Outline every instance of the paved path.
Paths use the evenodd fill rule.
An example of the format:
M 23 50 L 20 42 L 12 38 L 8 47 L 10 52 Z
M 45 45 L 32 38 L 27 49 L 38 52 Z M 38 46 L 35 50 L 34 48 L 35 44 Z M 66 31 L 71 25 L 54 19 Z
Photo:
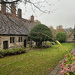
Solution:
M 49 75 L 60 75 L 61 67 L 60 69 L 60 64 L 59 64 L 54 68 L 55 69 L 51 71 Z M 75 48 L 70 52 L 74 52 L 75 54 Z M 63 61 L 63 60 L 62 59 L 62 61 Z

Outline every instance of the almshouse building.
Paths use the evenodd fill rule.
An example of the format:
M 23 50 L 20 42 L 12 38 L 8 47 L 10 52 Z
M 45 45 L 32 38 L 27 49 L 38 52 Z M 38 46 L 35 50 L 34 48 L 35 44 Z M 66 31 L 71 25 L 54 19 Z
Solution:
M 34 16 L 31 16 L 31 19 L 29 20 L 24 19 L 20 16 L 22 16 L 21 12 L 22 14 L 21 9 L 18 9 L 18 14 L 16 17 L 16 8 L 14 4 L 11 4 L 11 13 L 10 14 L 6 13 L 6 5 L 4 4 L 1 5 L 0 18 L 0 49 L 4 49 L 18 47 L 26 47 L 26 43 L 27 41 L 28 35 L 30 31 L 35 25 L 34 20 Z

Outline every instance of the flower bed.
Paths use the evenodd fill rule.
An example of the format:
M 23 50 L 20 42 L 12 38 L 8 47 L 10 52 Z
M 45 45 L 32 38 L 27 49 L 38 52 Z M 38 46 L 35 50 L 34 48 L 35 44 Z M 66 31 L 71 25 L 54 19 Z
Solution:
M 64 61 L 62 61 L 64 62 L 60 61 L 60 64 L 62 71 L 60 71 L 60 74 L 63 75 L 75 75 L 75 53 L 69 53 L 65 55 L 64 56 Z

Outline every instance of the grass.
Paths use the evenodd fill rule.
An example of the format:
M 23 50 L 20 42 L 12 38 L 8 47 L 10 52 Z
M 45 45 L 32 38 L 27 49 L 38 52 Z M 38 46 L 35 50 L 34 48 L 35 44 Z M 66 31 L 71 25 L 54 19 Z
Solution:
M 63 57 L 63 55 L 67 53 L 69 50 L 69 52 L 74 48 L 74 44 L 73 43 L 71 44 L 72 43 L 65 44 L 67 43 L 63 43 L 62 46 L 56 45 L 52 46 L 51 48 L 41 49 L 29 51 L 27 53 L 19 55 L 9 56 L 5 57 L 0 59 L 0 75 L 48 75 L 51 70 L 56 66 Z

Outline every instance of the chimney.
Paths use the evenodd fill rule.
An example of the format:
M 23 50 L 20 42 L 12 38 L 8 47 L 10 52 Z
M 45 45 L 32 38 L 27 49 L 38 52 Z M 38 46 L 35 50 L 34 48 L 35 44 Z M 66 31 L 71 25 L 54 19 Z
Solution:
M 18 17 L 21 18 L 22 18 L 22 10 L 20 9 L 18 9 Z
M 34 22 L 34 16 L 32 14 L 31 18 L 31 22 Z
M 11 6 L 11 11 L 12 17 L 16 17 L 16 8 L 14 3 L 12 3 Z
M 6 14 L 6 4 L 1 4 L 1 12 L 2 14 Z

